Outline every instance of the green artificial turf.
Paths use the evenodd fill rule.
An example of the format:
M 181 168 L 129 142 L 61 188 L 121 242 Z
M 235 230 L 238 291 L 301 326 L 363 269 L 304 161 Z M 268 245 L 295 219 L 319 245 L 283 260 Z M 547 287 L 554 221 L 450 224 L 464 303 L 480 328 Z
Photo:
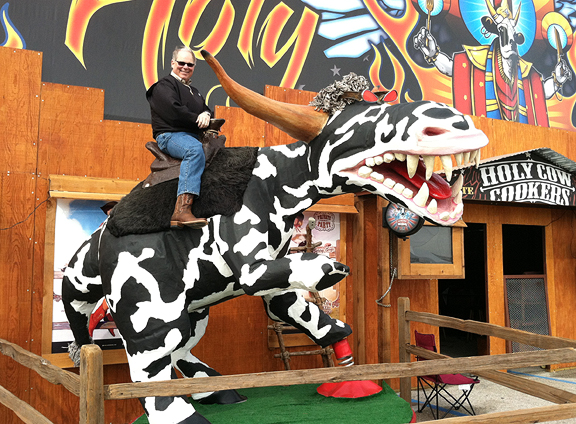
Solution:
M 246 402 L 232 405 L 203 405 L 193 402 L 194 408 L 213 424 L 302 424 L 306 423 L 321 424 L 353 424 L 357 423 L 368 424 L 402 424 L 411 422 L 413 412 L 409 404 L 399 397 L 388 385 L 384 384 L 382 392 L 369 397 L 354 399 L 332 398 L 324 397 L 316 392 L 317 385 L 303 385 L 284 387 L 275 387 L 243 389 L 237 391 L 249 398 Z M 142 416 L 133 424 L 148 424 L 146 417 Z

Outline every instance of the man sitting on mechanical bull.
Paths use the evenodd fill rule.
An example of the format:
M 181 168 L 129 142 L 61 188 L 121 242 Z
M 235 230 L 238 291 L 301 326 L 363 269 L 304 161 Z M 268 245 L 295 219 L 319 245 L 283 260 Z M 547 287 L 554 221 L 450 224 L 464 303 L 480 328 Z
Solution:
M 184 226 L 195 228 L 203 227 L 208 224 L 206 218 L 198 218 L 193 215 L 191 209 L 194 198 L 200 195 L 201 178 L 205 165 L 205 157 L 201 143 L 199 139 L 201 131 L 209 126 L 212 114 L 199 90 L 189 84 L 196 65 L 196 58 L 192 50 L 188 47 L 176 47 L 172 55 L 171 65 L 172 69 L 171 74 L 161 79 L 150 87 L 145 95 L 150 105 L 153 136 L 162 152 L 166 153 L 175 158 L 182 159 L 177 196 L 177 200 L 170 224 L 172 228 L 180 228 Z

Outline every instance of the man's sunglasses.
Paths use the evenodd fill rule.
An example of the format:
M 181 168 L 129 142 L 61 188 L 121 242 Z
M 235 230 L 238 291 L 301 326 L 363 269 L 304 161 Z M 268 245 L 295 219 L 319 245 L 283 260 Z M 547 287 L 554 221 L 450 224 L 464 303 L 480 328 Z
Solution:
M 175 61 L 177 62 L 179 66 L 183 66 L 187 65 L 189 68 L 193 68 L 195 65 L 194 63 L 190 63 L 181 61 Z

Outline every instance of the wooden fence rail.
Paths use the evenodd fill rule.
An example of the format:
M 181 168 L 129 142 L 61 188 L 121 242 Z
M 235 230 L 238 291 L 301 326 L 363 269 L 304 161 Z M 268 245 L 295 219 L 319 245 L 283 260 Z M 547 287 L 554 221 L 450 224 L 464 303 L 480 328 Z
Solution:
M 442 421 L 450 424 L 471 423 L 480 423 L 485 424 L 500 423 L 515 424 L 551 421 L 576 417 L 576 394 L 517 376 L 498 371 L 498 369 L 524 367 L 516 361 L 515 353 L 510 354 L 485 356 L 490 359 L 500 356 L 509 358 L 506 366 L 472 370 L 475 366 L 477 357 L 460 358 L 469 366 L 455 366 L 449 373 L 470 372 L 486 379 L 518 391 L 558 404 L 553 406 L 527 409 L 519 411 L 512 411 L 446 419 Z M 411 311 L 409 298 L 398 298 L 399 351 L 401 363 L 410 363 L 412 355 L 431 360 L 454 361 L 451 357 L 411 345 L 411 337 L 410 322 L 417 322 L 447 328 L 514 341 L 548 350 L 541 350 L 544 365 L 567 362 L 573 362 L 553 359 L 558 351 L 576 348 L 576 341 L 569 339 L 535 334 L 527 332 L 469 320 L 464 320 L 428 313 Z M 400 396 L 410 403 L 411 397 L 411 377 L 402 377 L 400 381 Z M 430 372 L 431 375 L 443 373 Z
M 75 374 L 61 369 L 53 365 L 47 360 L 24 349 L 17 345 L 0 338 L 0 353 L 13 359 L 22 365 L 36 372 L 43 378 L 52 383 L 57 385 L 61 384 L 68 390 L 78 396 L 80 389 L 80 378 Z M 15 413 L 25 424 L 51 424 L 53 423 L 31 406 L 14 395 L 0 385 L 0 402 Z
M 349 381 L 400 378 L 400 395 L 410 403 L 411 378 L 416 376 L 463 372 L 471 372 L 506 386 L 560 404 L 549 407 L 470 417 L 446 419 L 446 423 L 528 423 L 537 420 L 554 420 L 576 417 L 576 394 L 497 371 L 501 369 L 571 362 L 576 362 L 576 341 L 534 334 L 500 327 L 490 324 L 468 321 L 411 311 L 408 298 L 400 298 L 398 312 L 400 340 L 400 363 L 360 365 L 345 367 L 272 372 L 163 381 L 150 383 L 130 383 L 103 385 L 102 351 L 95 345 L 82 346 L 80 376 L 54 366 L 44 359 L 0 338 L 0 352 L 38 373 L 53 384 L 61 384 L 74 394 L 80 397 L 80 424 L 104 424 L 104 400 L 159 396 L 173 396 L 219 390 Z M 502 338 L 549 349 L 500 355 L 452 358 L 410 345 L 410 321 L 452 328 Z M 10 408 L 26 423 L 51 424 L 50 420 L 0 386 L 0 402 Z M 420 362 L 411 362 L 411 355 L 418 355 L 430 360 Z

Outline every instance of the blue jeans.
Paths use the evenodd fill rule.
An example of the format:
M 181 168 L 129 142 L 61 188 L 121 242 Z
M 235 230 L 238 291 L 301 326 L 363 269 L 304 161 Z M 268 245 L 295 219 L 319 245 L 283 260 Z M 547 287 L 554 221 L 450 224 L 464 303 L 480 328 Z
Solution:
M 201 177 L 205 167 L 205 157 L 201 142 L 198 140 L 196 135 L 186 132 L 174 132 L 172 133 L 163 133 L 157 136 L 156 140 L 160 149 L 164 152 L 175 158 L 182 159 L 178 187 L 178 196 L 184 193 L 189 193 L 198 196 L 200 193 Z

